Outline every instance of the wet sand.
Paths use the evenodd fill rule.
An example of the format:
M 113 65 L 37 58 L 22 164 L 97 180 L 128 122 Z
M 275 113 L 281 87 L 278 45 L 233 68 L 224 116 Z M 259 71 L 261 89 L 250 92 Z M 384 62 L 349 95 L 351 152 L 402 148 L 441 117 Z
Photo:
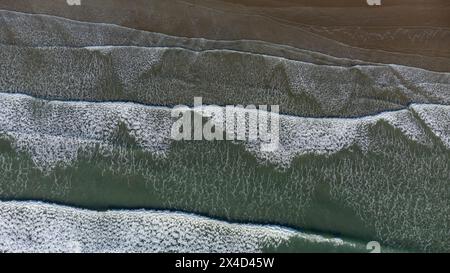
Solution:
M 383 1 L 381 7 L 369 7 L 364 0 L 333 1 L 329 0 L 316 1 L 268 0 L 261 1 L 249 0 L 196 0 L 172 1 L 158 0 L 146 1 L 92 0 L 82 2 L 82 6 L 68 6 L 65 0 L 43 0 L 38 2 L 29 0 L 6 0 L 0 2 L 0 9 L 49 14 L 84 21 L 112 23 L 138 29 L 163 33 L 177 36 L 205 38 L 220 40 L 238 40 L 243 39 L 267 41 L 315 51 L 336 56 L 374 62 L 401 64 L 439 71 L 450 71 L 449 61 L 450 55 L 450 2 L 442 0 L 411 0 Z

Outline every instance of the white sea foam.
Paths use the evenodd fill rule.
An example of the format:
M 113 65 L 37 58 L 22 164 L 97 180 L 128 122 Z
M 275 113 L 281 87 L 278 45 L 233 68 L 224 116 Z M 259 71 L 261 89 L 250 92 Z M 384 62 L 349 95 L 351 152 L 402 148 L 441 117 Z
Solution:
M 443 143 L 446 147 L 450 149 L 450 106 L 440 105 L 421 105 L 415 104 L 410 107 L 419 114 L 419 116 L 437 137 L 440 138 Z
M 97 212 L 35 202 L 0 202 L 0 252 L 175 252 L 261 252 L 264 247 L 275 247 L 289 239 L 296 237 L 312 243 L 325 243 L 336 247 L 343 246 L 354 247 L 354 244 L 338 238 L 329 238 L 317 235 L 304 233 L 275 226 L 269 226 L 242 224 L 234 224 L 184 213 L 160 211 L 113 211 Z
M 99 103 L 50 101 L 38 100 L 25 95 L 15 94 L 0 94 L 0 132 L 12 138 L 18 150 L 28 152 L 38 167 L 42 170 L 52 168 L 59 164 L 69 164 L 76 159 L 79 150 L 88 150 L 97 146 L 104 152 L 110 151 L 112 147 L 112 139 L 119 128 L 119 124 L 124 124 L 130 136 L 134 137 L 139 146 L 143 149 L 157 155 L 163 155 L 169 146 L 171 122 L 169 108 L 148 107 L 132 103 Z
M 43 170 L 51 169 L 59 164 L 70 164 L 75 160 L 80 149 L 88 150 L 96 146 L 100 147 L 102 151 L 107 152 L 113 148 L 114 143 L 112 139 L 120 123 L 124 124 L 130 136 L 134 137 L 138 145 L 144 150 L 157 155 L 165 155 L 173 141 L 170 136 L 172 125 L 174 121 L 171 117 L 171 108 L 147 106 L 131 103 L 102 103 L 80 102 L 46 101 L 25 95 L 0 93 L 0 133 L 10 137 L 18 150 L 29 153 L 37 166 Z M 260 159 L 269 161 L 287 167 L 296 156 L 307 154 L 332 154 L 355 145 L 365 150 L 372 141 L 368 133 L 370 128 L 378 122 L 383 121 L 398 129 L 408 138 L 427 145 L 430 141 L 409 110 L 405 109 L 361 118 L 308 118 L 280 115 L 280 145 L 278 150 L 267 152 L 260 151 L 260 143 L 250 141 L 244 142 L 247 149 Z M 436 135 L 448 143 L 448 131 L 443 131 Z M 204 106 L 206 116 L 213 106 Z M 443 126 L 448 126 L 448 122 L 443 122 Z M 224 107 L 218 107 L 224 112 Z M 212 118 L 214 122 L 221 122 Z
M 199 52 L 180 48 L 157 47 L 147 48 L 125 46 L 113 47 L 107 46 L 83 48 L 52 47 L 48 48 L 35 48 L 12 46 L 0 46 L 0 75 L 0 89 L 4 92 L 21 93 L 44 98 L 66 100 L 106 101 L 119 100 L 168 106 L 187 103 L 197 96 L 203 96 L 206 104 L 279 104 L 283 113 L 304 116 L 362 116 L 392 110 L 398 110 L 406 107 L 410 102 L 423 103 L 450 104 L 450 73 L 438 73 L 407 67 L 380 65 L 345 67 L 314 64 L 275 57 L 227 50 L 207 50 Z

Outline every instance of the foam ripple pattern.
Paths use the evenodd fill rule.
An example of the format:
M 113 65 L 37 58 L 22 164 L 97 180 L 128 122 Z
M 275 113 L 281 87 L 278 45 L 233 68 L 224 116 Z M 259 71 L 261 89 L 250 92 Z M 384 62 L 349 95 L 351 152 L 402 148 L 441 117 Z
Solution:
M 261 252 L 264 247 L 277 246 L 282 242 L 294 237 L 298 237 L 311 242 L 329 244 L 336 247 L 347 246 L 351 247 L 355 244 L 338 238 L 328 238 L 274 226 L 269 226 L 242 224 L 234 224 L 189 214 L 164 211 L 112 211 L 98 212 L 36 202 L 0 202 L 0 252 L 7 252 L 106 252 L 235 252 Z
M 19 150 L 29 153 L 38 167 L 43 170 L 70 163 L 75 160 L 79 151 L 93 149 L 99 145 L 106 154 L 114 145 L 112 138 L 120 125 L 124 124 L 129 135 L 133 137 L 141 148 L 156 155 L 164 155 L 173 141 L 171 137 L 172 126 L 176 120 L 171 117 L 172 108 L 147 106 L 131 103 L 102 103 L 55 101 L 47 101 L 20 94 L 0 93 L 0 132 L 5 136 L 11 137 Z M 294 158 L 306 154 L 332 154 L 355 145 L 365 150 L 371 141 L 367 131 L 381 120 L 398 129 L 408 138 L 422 144 L 430 144 L 428 136 L 409 110 L 401 110 L 360 118 L 305 118 L 271 113 L 273 119 L 276 114 L 280 121 L 280 148 L 273 151 L 262 151 L 260 141 L 244 140 L 247 149 L 260 159 L 264 159 L 281 166 L 288 167 Z M 204 116 L 211 116 L 211 112 L 221 111 L 224 118 L 226 112 L 225 107 L 213 106 L 203 106 Z M 448 144 L 448 131 L 441 130 L 436 135 Z M 247 118 L 240 122 L 247 122 L 251 110 L 237 109 L 238 114 L 241 110 Z M 223 124 L 224 120 L 212 117 L 214 124 Z M 439 114 L 448 116 L 449 109 L 444 107 Z M 414 105 L 413 109 L 420 108 L 420 105 Z M 253 110 L 264 114 L 263 110 Z M 269 131 L 272 139 L 274 134 Z

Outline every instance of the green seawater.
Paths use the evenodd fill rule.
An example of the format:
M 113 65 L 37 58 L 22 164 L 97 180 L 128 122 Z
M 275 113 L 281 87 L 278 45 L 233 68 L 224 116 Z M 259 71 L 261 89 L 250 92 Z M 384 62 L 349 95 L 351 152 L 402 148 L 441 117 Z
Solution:
M 268 246 L 266 252 L 367 252 L 365 246 L 368 241 L 378 241 L 390 251 L 450 251 L 450 203 L 449 180 L 450 168 L 450 154 L 437 139 L 433 138 L 433 144 L 428 146 L 411 141 L 384 122 L 380 122 L 370 130 L 372 142 L 367 152 L 355 146 L 329 156 L 305 155 L 298 157 L 288 169 L 282 169 L 272 164 L 260 162 L 240 144 L 223 141 L 174 142 L 166 156 L 156 156 L 142 150 L 128 134 L 126 127 L 121 126 L 114 140 L 117 146 L 109 157 L 97 151 L 79 151 L 78 160 L 68 166 L 62 165 L 48 172 L 42 172 L 36 167 L 28 154 L 19 152 L 13 149 L 12 141 L 5 137 L 0 143 L 0 200 L 37 200 L 99 210 L 115 208 L 134 208 L 163 209 L 190 212 L 234 222 L 282 225 L 302 231 L 338 237 L 356 243 L 356 247 L 340 248 L 324 243 L 313 243 L 298 239 L 294 239 L 276 248 Z

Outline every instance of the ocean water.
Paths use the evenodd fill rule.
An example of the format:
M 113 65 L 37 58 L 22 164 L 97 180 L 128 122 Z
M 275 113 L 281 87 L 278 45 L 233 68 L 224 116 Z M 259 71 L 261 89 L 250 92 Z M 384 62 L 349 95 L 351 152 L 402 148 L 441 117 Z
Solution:
M 260 41 L 248 40 L 230 41 L 180 37 L 131 29 L 115 25 L 78 22 L 52 16 L 26 14 L 0 10 L 0 190 L 0 252 L 370 252 L 367 243 L 378 242 L 382 252 L 450 252 L 450 74 L 392 64 L 384 64 L 334 57 L 323 53 Z M 259 141 L 173 141 L 170 136 L 173 121 L 171 111 L 176 104 L 192 105 L 196 96 L 203 97 L 206 112 L 215 110 L 224 111 L 224 105 L 249 104 L 280 105 L 280 143 L 278 151 L 262 151 Z M 216 125 L 222 121 L 214 116 L 211 121 Z
M 422 120 L 419 116 L 432 113 L 448 113 L 448 107 L 413 106 L 410 115 L 401 111 L 396 120 L 391 118 L 396 112 L 365 120 L 348 119 L 350 128 L 361 126 L 354 138 L 359 140 L 340 146 L 330 146 L 313 135 L 290 135 L 290 130 L 297 132 L 297 127 L 286 126 L 281 143 L 287 151 L 296 150 L 295 139 L 303 148 L 309 142 L 313 149 L 294 154 L 288 166 L 278 159 L 279 154 L 261 156 L 257 151 L 247 148 L 245 142 L 207 141 L 165 142 L 163 137 L 158 141 L 143 141 L 160 136 L 167 136 L 168 127 L 158 126 L 147 134 L 139 133 L 142 124 L 132 116 L 134 104 L 96 104 L 88 107 L 82 102 L 48 102 L 37 100 L 38 110 L 29 96 L 5 94 L 3 102 L 2 137 L 0 148 L 0 195 L 3 200 L 38 200 L 103 211 L 109 209 L 135 209 L 164 210 L 191 212 L 229 222 L 277 225 L 310 232 L 346 238 L 360 242 L 378 241 L 389 248 L 408 251 L 448 251 L 448 196 L 449 152 L 444 138 L 437 137 L 437 132 L 445 133 L 442 129 L 426 126 L 435 123 L 429 119 Z M 337 123 L 342 128 L 343 119 L 300 120 L 299 123 L 318 122 L 312 127 L 328 137 L 333 133 L 332 123 Z M 314 249 L 313 244 L 293 239 L 281 246 L 294 250 Z M 148 107 L 150 118 L 165 109 Z M 118 118 L 118 113 L 127 113 L 135 123 Z M 12 114 L 8 114 L 8 98 L 13 101 Z M 408 122 L 414 125 L 407 128 L 395 127 L 396 122 L 404 126 Z M 77 111 L 95 111 L 78 116 Z M 109 126 L 102 127 L 96 116 Z M 155 125 L 156 119 L 143 118 Z M 160 124 L 165 125 L 164 119 L 159 118 Z
M 139 210 L 130 211 L 124 210 L 92 211 L 36 202 L 0 202 L 0 229 L 1 235 L 0 252 L 161 252 L 193 252 L 197 253 L 212 252 L 250 252 L 250 253 L 287 251 L 302 252 L 369 252 L 365 245 L 353 240 L 345 240 L 340 238 L 303 232 L 271 225 L 258 225 L 230 223 L 190 214 L 166 211 Z M 384 252 L 391 252 L 396 250 L 385 248 Z

